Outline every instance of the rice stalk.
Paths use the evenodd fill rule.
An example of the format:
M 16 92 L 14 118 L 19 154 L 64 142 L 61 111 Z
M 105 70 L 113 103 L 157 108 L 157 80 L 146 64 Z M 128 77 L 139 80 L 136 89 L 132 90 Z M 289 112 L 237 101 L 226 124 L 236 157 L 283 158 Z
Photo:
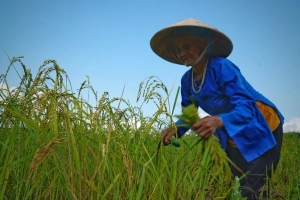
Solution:
M 119 147 L 121 150 L 121 152 L 123 156 L 123 161 L 125 168 L 126 171 L 128 176 L 128 186 L 130 187 L 132 186 L 133 176 L 133 171 L 132 173 L 133 166 L 132 161 L 130 157 L 126 151 L 124 145 L 125 144 L 118 143 Z
M 212 188 L 216 188 L 216 185 L 221 185 L 228 186 L 231 180 L 231 171 L 229 165 L 229 158 L 228 158 L 218 142 L 218 138 L 213 136 L 208 139 L 202 140 L 202 138 L 198 139 L 197 137 L 192 145 L 188 148 L 187 152 L 191 151 L 195 146 L 201 144 L 200 146 L 202 149 L 202 157 L 199 164 L 200 169 L 194 175 L 196 180 L 201 177 L 206 177 L 208 172 L 212 176 L 210 180 L 206 183 L 210 186 L 205 189 L 207 196 L 213 197 L 217 197 L 219 194 L 217 190 Z M 193 103 L 187 107 L 183 109 L 182 114 L 175 116 L 184 122 L 180 126 L 191 126 L 198 121 L 201 120 L 198 114 L 197 108 Z M 184 156 L 179 159 L 183 159 Z M 203 170 L 205 172 L 203 175 Z
M 26 182 L 28 183 L 32 176 L 32 174 L 34 179 L 38 166 L 51 154 L 51 153 L 56 146 L 61 143 L 66 141 L 66 139 L 64 138 L 53 138 L 50 142 L 38 148 L 31 162 L 30 168 L 28 174 L 27 180 Z

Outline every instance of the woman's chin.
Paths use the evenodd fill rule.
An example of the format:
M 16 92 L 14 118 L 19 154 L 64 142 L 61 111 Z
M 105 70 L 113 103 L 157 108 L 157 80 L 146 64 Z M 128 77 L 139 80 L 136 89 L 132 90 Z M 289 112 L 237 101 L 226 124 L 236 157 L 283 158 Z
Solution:
M 188 67 L 193 65 L 191 64 L 193 63 L 188 62 L 185 62 L 184 65 Z

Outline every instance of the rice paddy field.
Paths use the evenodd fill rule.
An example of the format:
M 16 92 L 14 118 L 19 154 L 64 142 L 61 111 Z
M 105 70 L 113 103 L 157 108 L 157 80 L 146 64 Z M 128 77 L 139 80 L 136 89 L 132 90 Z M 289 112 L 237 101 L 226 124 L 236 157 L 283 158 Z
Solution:
M 176 100 L 169 100 L 171 91 L 156 77 L 149 77 L 137 87 L 137 101 L 140 106 L 135 106 L 122 97 L 109 98 L 107 92 L 99 95 L 90 84 L 89 80 L 83 81 L 81 87 L 74 92 L 68 74 L 53 60 L 46 60 L 40 67 L 35 78 L 22 62 L 20 57 L 16 57 L 11 60 L 6 73 L 1 75 L 0 106 L 0 199 L 124 199 L 186 200 L 191 199 L 207 200 L 214 199 L 241 199 L 238 178 L 232 178 L 229 166 L 230 162 L 214 137 L 207 140 L 202 140 L 191 133 L 180 139 L 174 138 L 173 144 L 167 147 L 160 145 L 160 135 L 162 130 L 167 127 L 173 127 L 174 123 L 173 119 Z M 284 134 L 283 146 L 280 163 L 272 178 L 268 178 L 268 199 L 300 199 L 300 133 L 290 132 Z M 20 80 L 19 87 L 13 90 L 9 90 L 8 73 L 18 73 Z M 157 106 L 157 110 L 151 116 L 143 116 L 143 106 L 151 103 Z M 95 99 L 96 105 L 91 105 L 87 99 Z M 88 97 L 82 98 L 84 92 Z

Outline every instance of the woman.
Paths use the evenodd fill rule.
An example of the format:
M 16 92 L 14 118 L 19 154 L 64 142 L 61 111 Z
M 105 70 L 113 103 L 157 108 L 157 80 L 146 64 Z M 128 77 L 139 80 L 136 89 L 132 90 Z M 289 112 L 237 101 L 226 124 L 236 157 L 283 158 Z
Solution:
M 225 34 L 210 26 L 194 19 L 190 18 L 174 24 L 157 32 L 152 38 L 150 44 L 153 51 L 162 58 L 170 62 L 191 67 L 182 77 L 181 82 L 181 95 L 182 99 L 181 103 L 183 108 L 192 104 L 191 97 L 196 101 L 197 105 L 210 115 L 203 118 L 190 127 L 184 127 L 178 126 L 177 133 L 173 133 L 170 129 L 163 130 L 162 137 L 164 145 L 169 145 L 171 136 L 177 134 L 179 138 L 190 128 L 196 132 L 200 137 L 207 138 L 214 134 L 220 138 L 221 146 L 226 152 L 229 158 L 244 172 L 250 172 L 246 177 L 241 180 L 242 191 L 242 195 L 250 199 L 256 198 L 262 188 L 265 184 L 265 174 L 271 175 L 271 170 L 276 168 L 279 160 L 283 134 L 282 127 L 284 119 L 282 115 L 273 103 L 253 88 L 247 81 L 241 73 L 238 67 L 226 58 L 231 53 L 233 46 L 231 41 Z M 231 169 L 234 176 L 241 176 L 242 174 L 234 168 Z M 175 124 L 181 124 L 180 119 Z

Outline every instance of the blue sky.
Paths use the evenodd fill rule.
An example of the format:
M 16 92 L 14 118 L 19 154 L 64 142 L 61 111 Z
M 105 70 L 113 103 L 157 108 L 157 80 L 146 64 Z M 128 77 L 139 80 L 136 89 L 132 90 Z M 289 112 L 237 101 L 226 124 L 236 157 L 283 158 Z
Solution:
M 115 1 L 80 1 L 72 0 L 32 1 L 1 0 L 0 5 L 0 73 L 4 74 L 9 64 L 6 52 L 10 57 L 19 56 L 24 56 L 23 61 L 35 76 L 40 65 L 47 59 L 55 59 L 61 68 L 65 69 L 70 79 L 74 90 L 78 89 L 83 81 L 89 76 L 91 84 L 100 96 L 106 91 L 113 97 L 120 97 L 124 86 L 126 84 L 123 97 L 135 105 L 139 83 L 149 76 L 158 76 L 170 90 L 174 84 L 175 89 L 180 85 L 180 78 L 188 68 L 184 66 L 176 65 L 166 62 L 154 54 L 149 45 L 151 37 L 159 30 L 178 21 L 192 17 L 204 22 L 224 32 L 232 41 L 234 45 L 233 52 L 228 58 L 238 66 L 248 81 L 261 93 L 274 102 L 284 115 L 286 129 L 300 131 L 300 56 L 296 54 L 300 53 L 300 1 L 296 0 L 216 0 L 204 1 L 200 0 L 146 1 L 139 0 Z M 11 88 L 18 85 L 18 79 L 13 70 L 8 77 Z M 145 107 L 145 113 L 153 113 L 153 109 Z M 175 112 L 180 113 L 180 105 L 178 101 Z M 175 96 L 175 90 L 171 97 Z

